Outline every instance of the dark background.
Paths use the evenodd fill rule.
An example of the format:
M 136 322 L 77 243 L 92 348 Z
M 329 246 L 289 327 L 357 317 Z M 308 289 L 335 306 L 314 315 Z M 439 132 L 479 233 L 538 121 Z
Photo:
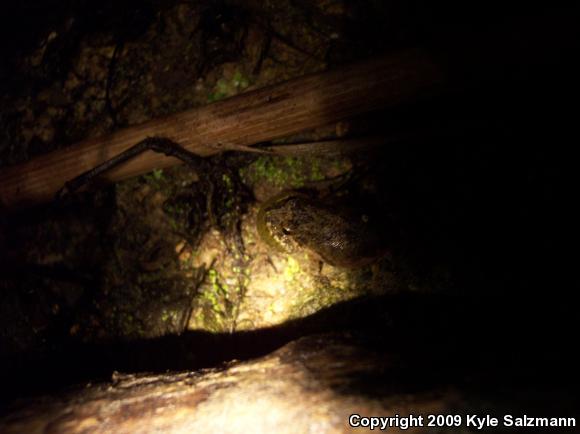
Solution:
M 6 397 L 90 379 L 107 378 L 111 371 L 186 369 L 262 354 L 297 336 L 319 331 L 363 329 L 377 346 L 396 341 L 398 350 L 409 356 L 409 371 L 426 373 L 420 361 L 434 367 L 432 380 L 457 384 L 472 378 L 473 384 L 519 388 L 523 384 L 549 385 L 552 395 L 564 394 L 576 379 L 577 304 L 578 278 L 577 229 L 578 173 L 575 149 L 578 143 L 577 57 L 579 45 L 576 7 L 508 5 L 503 2 L 392 2 L 360 2 L 358 19 L 347 28 L 353 41 L 351 59 L 370 56 L 396 48 L 419 47 L 441 59 L 455 74 L 455 86 L 443 94 L 378 116 L 381 128 L 411 132 L 433 129 L 443 132 L 382 151 L 374 166 L 380 191 L 399 225 L 398 244 L 417 275 L 432 273 L 433 263 L 454 277 L 453 285 L 432 296 L 366 301 L 341 306 L 279 329 L 231 336 L 190 335 L 156 340 L 100 346 L 66 343 L 50 353 L 5 354 L 6 367 L 2 373 Z M 7 97 L 31 91 L 61 76 L 83 33 L 110 31 L 117 38 L 129 40 L 141 34 L 155 18 L 156 12 L 174 4 L 168 1 L 125 2 L 101 1 L 25 1 L 3 4 L 0 25 L 0 90 Z M 25 72 L 20 61 L 51 28 L 69 28 L 50 55 L 56 59 L 48 68 Z M 1 151 L 3 166 L 51 149 L 51 144 L 15 150 L 7 144 L 11 136 L 5 130 Z M 209 349 L 192 358 L 168 356 L 185 352 L 192 346 Z

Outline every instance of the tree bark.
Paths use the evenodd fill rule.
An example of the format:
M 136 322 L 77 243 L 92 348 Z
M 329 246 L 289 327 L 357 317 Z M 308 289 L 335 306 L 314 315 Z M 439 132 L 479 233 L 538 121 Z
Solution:
M 434 388 L 427 391 L 409 393 L 395 391 L 400 380 L 394 361 L 370 350 L 348 335 L 328 334 L 298 339 L 269 355 L 252 361 L 230 364 L 226 367 L 201 371 L 152 375 L 123 375 L 114 373 L 110 383 L 80 387 L 67 395 L 62 394 L 26 403 L 17 411 L 0 421 L 0 431 L 6 434 L 25 433 L 29 434 L 134 433 L 162 432 L 167 433 L 332 433 L 355 432 L 347 425 L 351 414 L 388 416 L 396 414 L 443 413 L 451 410 L 452 401 L 456 398 L 447 388 Z
M 207 156 L 238 146 L 247 146 L 281 137 L 319 126 L 328 124 L 377 109 L 395 106 L 412 100 L 444 82 L 443 72 L 426 56 L 413 50 L 375 59 L 328 72 L 305 76 L 280 84 L 245 93 L 223 101 L 126 128 L 107 136 L 88 140 L 34 159 L 24 164 L 3 169 L 0 175 L 0 204 L 7 208 L 18 208 L 51 200 L 65 182 L 111 158 L 146 138 L 156 136 L 170 139 L 196 154 Z M 163 168 L 178 163 L 175 159 L 148 152 L 109 172 L 103 177 L 109 181 L 116 181 L 147 172 L 155 168 Z

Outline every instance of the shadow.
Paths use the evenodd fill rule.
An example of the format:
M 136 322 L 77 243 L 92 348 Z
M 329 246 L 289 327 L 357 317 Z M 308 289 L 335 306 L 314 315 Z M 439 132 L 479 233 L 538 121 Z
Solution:
M 525 300 L 506 297 L 465 297 L 422 295 L 407 295 L 372 298 L 362 298 L 338 304 L 303 319 L 291 321 L 278 326 L 254 331 L 219 334 L 192 332 L 145 340 L 88 344 L 68 342 L 56 351 L 41 354 L 30 352 L 4 357 L 0 380 L 3 400 L 12 400 L 20 396 L 50 392 L 77 384 L 109 381 L 114 371 L 129 373 L 158 373 L 214 367 L 233 360 L 245 360 L 265 355 L 302 336 L 325 333 L 355 333 L 361 344 L 377 354 L 402 360 L 401 379 L 413 377 L 413 382 L 399 381 L 401 388 L 426 387 L 435 384 L 451 384 L 471 381 L 504 385 L 533 380 L 535 385 L 546 381 L 554 384 L 570 375 L 577 365 L 578 359 L 572 349 L 577 323 L 570 300 L 531 299 Z M 382 384 L 369 381 L 377 388 Z
M 112 372 L 160 372 L 218 367 L 225 362 L 263 356 L 300 337 L 323 333 L 355 333 L 361 343 L 380 356 L 401 358 L 398 390 L 428 389 L 437 385 L 467 384 L 475 389 L 495 389 L 515 384 L 549 384 L 557 390 L 577 380 L 578 357 L 573 350 L 578 324 L 576 309 L 578 278 L 573 234 L 578 221 L 573 210 L 578 180 L 576 162 L 568 146 L 577 142 L 576 113 L 566 108 L 577 104 L 572 91 L 578 76 L 571 66 L 569 45 L 577 45 L 571 13 L 559 22 L 540 12 L 534 21 L 558 32 L 529 32 L 528 25 L 495 35 L 489 45 L 487 29 L 474 38 L 463 38 L 447 30 L 442 41 L 454 45 L 446 51 L 430 47 L 453 72 L 452 88 L 444 95 L 380 115 L 382 132 L 415 130 L 418 126 L 441 128 L 444 133 L 379 151 L 373 170 L 379 174 L 380 210 L 393 215 L 390 221 L 398 226 L 393 238 L 395 253 L 407 265 L 409 274 L 421 277 L 435 286 L 438 267 L 454 275 L 452 288 L 443 278 L 444 294 L 415 294 L 358 299 L 332 306 L 308 317 L 266 329 L 228 334 L 192 332 L 145 340 L 85 344 L 66 339 L 49 352 L 3 353 L 0 377 L 2 402 L 33 394 L 51 392 L 77 384 L 110 380 Z M 382 372 L 360 380 L 368 391 L 383 387 Z M 40 270 L 54 278 L 68 274 L 68 270 Z M 471 27 L 466 20 L 456 30 Z M 78 275 L 81 284 L 88 279 Z

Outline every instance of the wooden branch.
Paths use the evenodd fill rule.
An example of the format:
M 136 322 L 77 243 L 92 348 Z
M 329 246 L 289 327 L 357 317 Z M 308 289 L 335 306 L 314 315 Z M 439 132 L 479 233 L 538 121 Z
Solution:
M 376 135 L 353 138 L 348 138 L 329 140 L 300 143 L 280 144 L 260 148 L 248 147 L 247 151 L 274 155 L 289 156 L 324 156 L 347 155 L 352 155 L 371 148 L 387 144 L 402 143 L 417 137 L 425 137 L 425 135 L 419 134 L 402 134 L 389 137 Z
M 65 182 L 109 159 L 147 137 L 156 136 L 169 138 L 195 153 L 206 156 L 237 146 L 245 147 L 341 120 L 377 109 L 394 106 L 410 101 L 439 85 L 445 80 L 439 67 L 419 52 L 404 52 L 323 73 L 314 74 L 250 92 L 200 108 L 153 120 L 118 131 L 108 136 L 87 140 L 67 148 L 55 151 L 20 165 L 3 169 L 0 173 L 0 204 L 5 208 L 19 208 L 51 200 Z M 116 181 L 147 172 L 155 168 L 167 167 L 178 163 L 173 159 L 149 152 L 109 172 L 105 179 Z
M 310 75 L 247 93 L 197 109 L 191 110 L 130 127 L 105 137 L 92 139 L 32 160 L 22 165 L 6 168 L 0 171 L 0 208 L 16 208 L 50 200 L 58 189 L 67 181 L 109 159 L 147 137 L 158 136 L 167 138 L 179 143 L 190 151 L 206 156 L 237 146 L 244 147 L 282 137 L 315 127 L 332 123 L 377 109 L 392 107 L 409 101 L 446 83 L 465 80 L 486 81 L 506 74 L 518 77 L 521 72 L 534 71 L 540 66 L 557 69 L 577 47 L 575 15 L 564 9 L 545 15 L 519 17 L 476 38 L 459 51 L 451 49 L 436 62 L 424 53 L 413 51 L 401 52 L 328 72 Z M 147 153 L 108 173 L 106 180 L 115 181 L 175 164 L 174 160 L 152 153 Z M 551 28 L 550 32 L 537 32 L 537 28 Z

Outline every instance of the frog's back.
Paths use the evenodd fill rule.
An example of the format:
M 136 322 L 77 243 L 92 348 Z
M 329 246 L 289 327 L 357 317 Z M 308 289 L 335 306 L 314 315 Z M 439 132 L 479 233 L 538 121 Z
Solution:
M 346 215 L 323 207 L 310 204 L 309 212 L 298 216 L 295 222 L 300 229 L 295 237 L 298 243 L 317 253 L 326 262 L 333 266 L 352 267 L 362 265 L 379 256 L 382 250 L 382 238 L 374 225 L 369 220 L 363 216 Z

